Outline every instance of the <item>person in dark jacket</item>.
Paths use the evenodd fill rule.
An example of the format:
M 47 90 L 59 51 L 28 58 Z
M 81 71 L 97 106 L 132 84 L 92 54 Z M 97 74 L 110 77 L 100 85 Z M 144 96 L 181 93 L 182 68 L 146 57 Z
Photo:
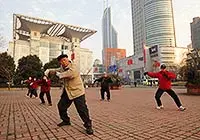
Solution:
M 153 78 L 158 78 L 159 82 L 159 87 L 155 95 L 155 97 L 157 104 L 157 109 L 162 109 L 163 107 L 163 106 L 160 99 L 163 93 L 166 92 L 172 97 L 180 111 L 184 111 L 186 108 L 182 106 L 181 102 L 180 101 L 180 100 L 176 94 L 171 88 L 171 80 L 176 78 L 176 75 L 173 73 L 166 70 L 166 65 L 164 64 L 162 64 L 160 68 L 161 68 L 161 71 L 153 73 L 154 72 L 145 72 L 144 75 L 147 75 Z
M 103 76 L 98 79 L 95 80 L 93 84 L 95 84 L 95 82 L 99 81 L 97 82 L 101 82 L 101 90 L 100 88 L 101 95 L 101 99 L 99 100 L 103 101 L 105 99 L 104 96 L 106 91 L 107 95 L 107 100 L 110 101 L 110 94 L 109 83 L 112 83 L 111 77 L 108 76 L 106 72 Z
M 37 82 L 39 86 L 41 86 L 40 90 L 41 90 L 40 94 L 39 95 L 41 102 L 41 104 L 45 104 L 44 95 L 45 93 L 46 95 L 49 106 L 52 106 L 51 97 L 50 92 L 50 88 L 51 82 L 45 74 L 42 79 L 43 80 L 38 80 Z

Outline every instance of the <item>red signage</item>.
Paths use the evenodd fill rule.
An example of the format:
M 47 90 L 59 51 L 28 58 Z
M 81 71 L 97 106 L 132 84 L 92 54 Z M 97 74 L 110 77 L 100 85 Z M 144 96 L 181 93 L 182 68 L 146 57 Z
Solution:
M 128 65 L 132 65 L 133 64 L 133 60 L 132 59 L 128 59 L 127 63 Z

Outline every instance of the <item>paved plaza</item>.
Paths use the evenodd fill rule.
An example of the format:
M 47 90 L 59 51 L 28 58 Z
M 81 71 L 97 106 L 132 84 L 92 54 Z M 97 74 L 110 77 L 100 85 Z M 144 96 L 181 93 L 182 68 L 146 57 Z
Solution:
M 106 101 L 99 101 L 99 88 L 92 88 L 86 89 L 86 95 L 87 103 L 93 123 L 94 135 L 87 135 L 80 119 L 73 104 L 69 109 L 69 113 L 72 125 L 68 126 L 58 127 L 57 123 L 61 122 L 58 114 L 57 105 L 61 93 L 61 89 L 55 88 L 50 91 L 51 93 L 53 102 L 53 106 L 44 105 L 40 105 L 40 100 L 35 98 L 31 99 L 25 96 L 27 92 L 27 89 L 13 89 L 10 91 L 0 89 L 0 140 L 9 140 L 13 139 L 22 140 L 91 140 L 89 139 L 99 140 L 168 140 L 172 139 L 179 140 L 183 139 L 188 140 L 200 140 L 200 96 L 185 95 L 187 89 L 175 89 L 179 96 L 184 106 L 188 108 L 185 112 L 178 111 L 172 99 L 165 93 L 161 98 L 163 102 L 164 110 L 156 110 L 154 96 L 155 88 L 123 88 L 120 90 L 112 90 L 111 93 L 112 94 L 110 102 Z

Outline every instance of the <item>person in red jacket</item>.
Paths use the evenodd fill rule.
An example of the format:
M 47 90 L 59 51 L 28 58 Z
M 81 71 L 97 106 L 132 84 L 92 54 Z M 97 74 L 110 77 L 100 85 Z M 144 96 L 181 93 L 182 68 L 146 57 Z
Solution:
M 40 87 L 41 85 L 41 90 L 40 88 L 41 91 L 39 96 L 41 101 L 41 104 L 45 104 L 44 95 L 45 93 L 46 95 L 49 106 L 52 106 L 51 98 L 50 93 L 50 89 L 51 81 L 47 78 L 48 77 L 44 75 L 42 80 L 38 80 L 37 82 Z
M 166 65 L 164 64 L 162 64 L 160 68 L 161 68 L 161 71 L 155 73 L 153 72 L 145 72 L 144 75 L 147 75 L 153 78 L 158 78 L 159 82 L 159 87 L 155 95 L 156 103 L 157 101 L 157 107 L 155 108 L 160 109 L 164 108 L 163 107 L 163 106 L 160 99 L 163 93 L 166 92 L 172 97 L 180 111 L 184 111 L 186 108 L 182 106 L 181 102 L 180 101 L 180 100 L 176 94 L 171 88 L 171 80 L 176 78 L 176 75 L 173 73 L 166 70 Z
M 37 92 L 38 85 L 36 77 L 35 79 L 34 77 L 30 84 L 31 92 L 30 97 L 31 99 L 33 94 L 35 97 L 38 97 Z
M 27 81 L 26 79 L 25 81 L 23 82 L 27 84 L 28 91 L 27 96 L 30 96 L 31 92 L 31 85 L 30 85 L 32 81 L 32 77 L 30 76 Z

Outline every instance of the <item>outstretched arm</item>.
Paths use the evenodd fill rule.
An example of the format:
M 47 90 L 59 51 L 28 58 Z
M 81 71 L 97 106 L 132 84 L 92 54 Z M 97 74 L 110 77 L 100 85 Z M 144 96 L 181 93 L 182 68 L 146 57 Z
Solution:
M 56 72 L 56 75 L 61 79 L 73 79 L 73 78 L 78 76 L 79 74 L 75 67 L 72 67 L 67 70 L 62 72 Z
M 96 82 L 101 82 L 102 81 L 102 77 L 97 79 L 93 82 L 95 83 Z
M 46 75 L 48 77 L 49 74 L 54 73 L 61 71 L 61 68 L 52 68 L 50 69 L 46 69 L 46 72 L 45 70 L 44 75 Z
M 159 74 L 157 73 L 151 72 L 147 72 L 147 75 L 153 78 L 158 78 L 159 76 Z

